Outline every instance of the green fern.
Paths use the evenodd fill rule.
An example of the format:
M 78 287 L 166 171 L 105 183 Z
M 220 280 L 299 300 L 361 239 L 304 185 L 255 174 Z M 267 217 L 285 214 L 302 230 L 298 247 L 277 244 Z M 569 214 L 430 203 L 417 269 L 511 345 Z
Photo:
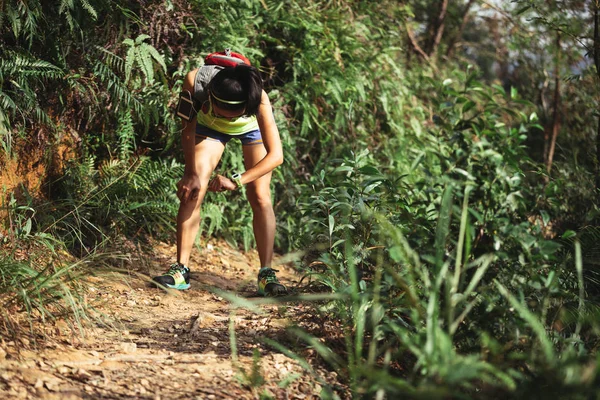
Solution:
M 76 5 L 74 0 L 61 0 L 60 4 L 58 9 L 59 15 L 63 15 L 66 19 L 67 23 L 72 31 L 77 27 L 81 26 L 76 19 L 77 9 Z M 95 8 L 90 4 L 88 0 L 79 0 L 80 6 L 93 20 L 97 20 L 98 14 Z
M 7 2 L 0 2 L 0 27 L 3 27 L 6 31 L 10 31 L 16 39 L 24 38 L 30 47 L 35 37 L 37 37 L 40 23 L 43 18 L 43 12 L 40 2 L 36 0 L 31 1 Z
M 125 65 L 125 82 L 129 82 L 134 65 L 139 66 L 146 79 L 150 83 L 154 81 L 155 63 L 156 63 L 161 67 L 163 72 L 166 72 L 166 65 L 163 58 L 153 46 L 145 41 L 150 38 L 148 35 L 143 34 L 138 36 L 135 40 L 129 39 L 125 39 L 122 43 L 128 46 Z
M 121 113 L 119 118 L 117 132 L 117 136 L 119 140 L 119 155 L 120 159 L 125 160 L 129 159 L 135 150 L 136 146 L 135 133 L 131 113 L 127 111 Z
M 3 131 L 10 131 L 12 127 L 12 119 L 19 116 L 24 120 L 29 120 L 53 128 L 54 124 L 39 103 L 37 93 L 48 81 L 62 79 L 65 73 L 58 67 L 46 61 L 38 59 L 26 54 L 18 53 L 14 51 L 6 51 L 4 58 L 0 59 L 0 121 Z
M 135 114 L 140 115 L 143 113 L 144 107 L 127 86 L 123 80 L 106 64 L 101 60 L 96 60 L 93 65 L 93 71 L 98 80 L 105 85 L 106 89 L 114 101 L 116 105 L 117 110 L 132 108 Z

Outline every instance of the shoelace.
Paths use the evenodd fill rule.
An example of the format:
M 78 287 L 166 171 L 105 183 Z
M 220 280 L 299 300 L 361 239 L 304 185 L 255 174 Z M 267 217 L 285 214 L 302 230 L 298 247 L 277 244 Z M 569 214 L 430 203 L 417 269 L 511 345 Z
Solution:
M 261 279 L 262 277 L 271 278 L 276 278 L 276 274 L 275 273 L 279 271 L 271 268 L 267 268 L 261 272 L 260 275 Z
M 167 272 L 167 275 L 173 275 L 178 272 L 184 273 L 183 272 L 185 271 L 184 266 L 178 263 L 173 263 L 175 264 L 172 264 Z

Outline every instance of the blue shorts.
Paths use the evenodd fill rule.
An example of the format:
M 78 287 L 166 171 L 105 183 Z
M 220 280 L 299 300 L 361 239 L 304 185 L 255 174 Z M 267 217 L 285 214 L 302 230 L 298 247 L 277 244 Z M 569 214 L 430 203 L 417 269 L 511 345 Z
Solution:
M 225 144 L 232 139 L 235 138 L 239 139 L 242 143 L 242 145 L 255 145 L 263 143 L 262 139 L 262 135 L 258 129 L 250 131 L 246 133 L 238 135 L 231 135 L 222 133 L 214 130 L 203 125 L 197 124 L 196 129 L 196 136 L 210 140 L 218 141 Z

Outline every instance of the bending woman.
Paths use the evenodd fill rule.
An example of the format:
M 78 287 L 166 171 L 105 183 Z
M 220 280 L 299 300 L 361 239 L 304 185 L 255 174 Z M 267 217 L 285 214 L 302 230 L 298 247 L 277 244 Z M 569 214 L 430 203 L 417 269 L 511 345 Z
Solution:
M 269 99 L 262 86 L 262 80 L 257 69 L 247 65 L 228 67 L 209 65 L 189 72 L 185 78 L 184 91 L 189 91 L 200 106 L 198 113 L 188 121 L 183 120 L 182 143 L 185 161 L 184 175 L 177 185 L 177 193 L 180 203 L 177 219 L 177 262 L 171 265 L 165 274 L 152 278 L 155 282 L 167 287 L 178 289 L 188 289 L 190 285 L 189 259 L 199 227 L 201 206 L 207 190 L 217 192 L 239 190 L 244 184 L 247 188 L 246 193 L 253 212 L 253 228 L 261 265 L 258 275 L 258 292 L 262 295 L 282 295 L 286 293 L 286 287 L 280 284 L 271 266 L 273 253 L 276 224 L 270 190 L 272 170 L 283 163 L 283 152 L 280 138 Z M 234 138 L 242 141 L 245 171 L 233 171 L 227 176 L 219 175 L 209 180 L 222 155 L 227 142 Z

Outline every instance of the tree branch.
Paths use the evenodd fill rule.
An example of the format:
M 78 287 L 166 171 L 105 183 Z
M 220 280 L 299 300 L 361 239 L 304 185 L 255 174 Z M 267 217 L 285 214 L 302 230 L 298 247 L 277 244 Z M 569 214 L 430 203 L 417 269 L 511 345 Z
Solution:
M 458 39 L 462 37 L 464 30 L 469 19 L 469 12 L 471 7 L 476 0 L 469 0 L 467 4 L 464 9 L 462 17 L 461 24 L 458 31 L 456 35 L 453 36 L 448 45 L 446 53 L 446 57 L 451 57 L 455 48 Z
M 430 50 L 429 55 L 430 57 L 435 56 L 436 53 L 442 38 L 445 27 L 445 20 L 447 12 L 448 0 L 443 0 L 440 6 L 440 12 L 437 18 L 434 38 Z
M 424 59 L 429 62 L 429 56 L 425 53 L 416 40 L 412 31 L 408 25 L 406 25 L 406 29 L 409 40 L 411 45 L 418 55 L 419 55 Z

